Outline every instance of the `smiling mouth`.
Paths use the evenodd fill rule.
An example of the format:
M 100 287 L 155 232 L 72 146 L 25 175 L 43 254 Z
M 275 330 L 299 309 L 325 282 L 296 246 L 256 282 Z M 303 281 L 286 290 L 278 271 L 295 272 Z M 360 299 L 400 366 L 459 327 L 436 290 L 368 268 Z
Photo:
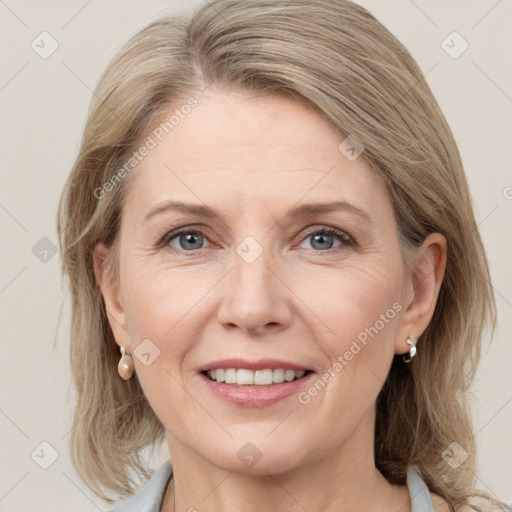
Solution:
M 298 371 L 281 369 L 270 369 L 254 370 L 240 368 L 240 369 L 233 368 L 223 369 L 222 368 L 200 372 L 210 380 L 219 383 L 230 384 L 236 386 L 267 386 L 295 381 L 303 378 L 312 372 L 312 370 L 302 370 Z

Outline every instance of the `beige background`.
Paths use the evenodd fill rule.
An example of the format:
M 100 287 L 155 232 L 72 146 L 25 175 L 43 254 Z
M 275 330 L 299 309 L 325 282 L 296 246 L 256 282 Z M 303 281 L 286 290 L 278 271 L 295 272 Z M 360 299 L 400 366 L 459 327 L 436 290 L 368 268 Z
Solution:
M 0 130 L 1 152 L 0 223 L 2 238 L 0 285 L 1 386 L 0 391 L 0 511 L 104 511 L 110 508 L 87 489 L 70 464 L 68 445 L 74 399 L 68 364 L 69 299 L 59 275 L 59 255 L 50 251 L 56 242 L 55 215 L 57 199 L 77 151 L 92 90 L 107 62 L 128 37 L 161 14 L 194 6 L 197 2 L 175 1 L 67 0 L 54 1 L 0 0 L 0 38 L 1 48 L 0 87 Z M 512 217 L 512 180 L 510 150 L 512 102 L 511 30 L 512 2 L 508 0 L 413 0 L 361 0 L 408 48 L 419 63 L 454 132 L 461 151 L 473 194 L 480 227 L 489 255 L 499 311 L 498 331 L 491 345 L 486 347 L 475 388 L 474 414 L 479 457 L 478 484 L 506 501 L 512 502 L 512 393 L 510 332 L 512 328 L 512 249 L 510 221 Z M 458 58 L 453 58 L 441 47 L 444 40 L 456 30 L 470 45 Z M 39 34 L 45 30 L 58 42 L 58 49 L 45 60 L 31 48 L 34 39 L 42 51 Z M 463 41 L 452 35 L 447 41 L 452 54 L 462 48 Z M 154 468 L 167 458 L 166 446 L 159 457 L 151 461 Z M 40 466 L 52 462 L 52 449 L 58 456 L 47 470 Z M 62 306 L 62 322 L 58 327 L 58 313 Z M 46 38 L 45 50 L 52 48 Z

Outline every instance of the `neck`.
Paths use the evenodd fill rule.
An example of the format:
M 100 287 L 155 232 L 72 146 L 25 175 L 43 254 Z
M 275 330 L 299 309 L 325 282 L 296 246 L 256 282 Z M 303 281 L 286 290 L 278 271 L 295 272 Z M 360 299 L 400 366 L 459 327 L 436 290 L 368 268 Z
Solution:
M 300 466 L 280 473 L 257 475 L 229 471 L 215 466 L 179 442 L 168 433 L 168 439 L 173 467 L 173 476 L 167 489 L 161 512 L 233 512 L 242 509 L 246 512 L 272 511 L 277 510 L 319 512 L 394 511 L 411 512 L 410 497 L 406 486 L 392 486 L 375 467 L 373 448 L 373 429 L 362 433 L 359 428 L 350 439 L 332 451 L 330 455 L 318 460 L 313 457 Z M 367 450 L 354 449 L 358 446 L 370 446 Z M 371 443 L 360 444 L 364 438 Z

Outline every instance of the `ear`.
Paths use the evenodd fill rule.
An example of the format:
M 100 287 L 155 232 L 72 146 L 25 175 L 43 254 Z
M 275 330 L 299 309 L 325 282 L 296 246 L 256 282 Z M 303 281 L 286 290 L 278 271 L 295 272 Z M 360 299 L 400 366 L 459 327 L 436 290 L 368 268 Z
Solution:
M 101 241 L 95 247 L 93 252 L 94 270 L 97 282 L 100 288 L 105 304 L 107 317 L 115 339 L 118 345 L 126 347 L 129 354 L 132 351 L 127 349 L 130 347 L 130 337 L 127 329 L 126 316 L 120 296 L 120 286 L 118 281 L 113 277 L 107 264 L 108 250 Z
M 447 258 L 447 240 L 441 233 L 432 233 L 425 240 L 421 247 L 417 249 L 414 267 L 410 271 L 409 281 L 402 298 L 402 302 L 405 310 L 402 316 L 395 343 L 395 354 L 406 354 L 411 347 L 406 342 L 407 337 L 411 335 L 418 339 L 425 330 L 433 316 L 445 271 Z

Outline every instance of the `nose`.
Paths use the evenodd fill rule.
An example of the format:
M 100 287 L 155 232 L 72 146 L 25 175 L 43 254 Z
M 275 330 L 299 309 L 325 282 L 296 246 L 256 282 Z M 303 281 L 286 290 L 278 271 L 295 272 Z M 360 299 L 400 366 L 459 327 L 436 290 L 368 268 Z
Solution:
M 259 336 L 277 332 L 286 328 L 290 325 L 292 317 L 290 302 L 291 296 L 289 289 L 270 267 L 268 259 L 264 255 L 271 251 L 264 251 L 257 259 L 249 263 L 236 253 L 234 267 L 226 278 L 223 290 L 223 295 L 217 316 L 219 323 L 227 329 L 233 330 L 237 328 L 248 334 Z

